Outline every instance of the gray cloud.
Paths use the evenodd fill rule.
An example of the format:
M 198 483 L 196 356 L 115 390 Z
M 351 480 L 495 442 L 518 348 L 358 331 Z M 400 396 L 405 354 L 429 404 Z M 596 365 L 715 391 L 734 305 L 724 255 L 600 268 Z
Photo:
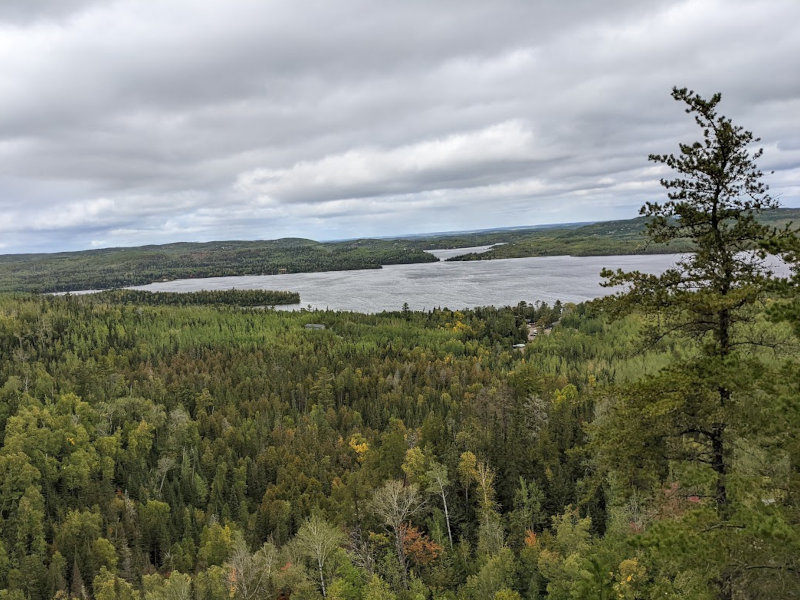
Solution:
M 4 0 L 0 5 L 0 25 L 4 22 L 14 24 L 24 24 L 37 21 L 43 21 L 56 22 L 80 12 L 89 6 L 103 0 Z
M 306 236 L 320 239 L 634 216 L 644 200 L 660 195 L 657 170 L 646 159 L 649 152 L 669 152 L 696 135 L 691 121 L 668 96 L 672 85 L 687 85 L 704 94 L 723 91 L 722 111 L 761 136 L 766 150 L 762 163 L 774 192 L 788 205 L 800 205 L 800 79 L 800 42 L 792 26 L 800 20 L 800 6 L 794 0 L 615 2 L 380 2 L 356 0 L 305 2 L 163 0 L 159 2 L 5 0 L 0 6 L 0 208 L 3 251 L 49 250 L 188 240 Z

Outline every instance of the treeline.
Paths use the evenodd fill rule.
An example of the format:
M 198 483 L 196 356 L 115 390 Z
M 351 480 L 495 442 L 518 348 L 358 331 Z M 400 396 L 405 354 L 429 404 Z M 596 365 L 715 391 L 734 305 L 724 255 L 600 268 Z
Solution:
M 225 305 L 247 307 L 266 307 L 270 306 L 300 304 L 300 296 L 297 292 L 264 290 L 242 290 L 238 289 L 220 290 L 202 290 L 190 292 L 153 292 L 145 290 L 121 289 L 114 289 L 87 295 L 85 299 L 102 302 L 159 306 L 164 305 L 179 306 L 202 305 Z
M 302 239 L 286 238 L 281 240 L 252 242 L 236 241 L 173 244 L 46 254 L 0 255 L 0 291 L 60 292 L 128 287 L 166 280 L 246 275 L 267 275 L 289 273 L 382 268 L 381 265 L 432 262 L 437 260 L 434 256 L 402 240 L 357 240 L 323 243 Z
M 526 232 L 516 232 L 506 240 L 498 237 L 487 243 L 503 243 L 484 253 L 470 253 L 449 258 L 448 261 L 465 261 L 544 256 L 570 255 L 575 256 L 607 256 L 616 255 L 681 253 L 694 251 L 697 246 L 687 237 L 673 239 L 669 244 L 651 240 L 644 235 L 648 219 L 643 216 L 633 219 L 603 222 L 580 226 L 557 227 Z M 779 208 L 766 211 L 758 216 L 759 222 L 778 228 L 785 226 L 792 220 L 800 221 L 800 209 Z

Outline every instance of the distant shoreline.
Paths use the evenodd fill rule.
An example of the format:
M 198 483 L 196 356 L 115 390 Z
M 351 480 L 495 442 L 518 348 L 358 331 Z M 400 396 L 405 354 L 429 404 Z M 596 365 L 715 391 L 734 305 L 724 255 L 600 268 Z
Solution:
M 441 258 L 453 262 L 546 256 L 607 256 L 669 254 L 693 251 L 689 241 L 678 240 L 670 245 L 646 244 L 642 234 L 647 224 L 643 217 L 633 219 L 566 226 L 496 229 L 473 232 L 399 238 L 365 239 L 323 243 L 299 238 L 287 238 L 269 241 L 226 241 L 172 244 L 45 254 L 0 255 L 0 292 L 75 292 L 140 286 L 162 281 L 234 276 L 250 276 L 377 269 L 389 265 L 438 262 Z M 800 209 L 775 209 L 759 216 L 761 221 L 776 227 L 800 220 Z

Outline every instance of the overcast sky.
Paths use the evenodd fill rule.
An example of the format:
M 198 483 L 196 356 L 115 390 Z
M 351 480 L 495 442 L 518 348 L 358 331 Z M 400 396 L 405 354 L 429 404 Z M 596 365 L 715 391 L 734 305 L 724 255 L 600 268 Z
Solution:
M 0 0 L 0 253 L 65 250 L 184 241 L 302 237 L 329 239 L 634 217 L 643 201 L 663 198 L 657 166 L 647 161 L 648 152 L 674 152 L 679 142 L 697 139 L 696 126 L 669 94 L 673 85 L 686 86 L 706 96 L 722 91 L 721 112 L 762 138 L 765 151 L 760 163 L 773 194 L 786 206 L 800 206 L 800 4 L 798 0 L 413 1 L 337 0 L 271 2 L 259 0 Z

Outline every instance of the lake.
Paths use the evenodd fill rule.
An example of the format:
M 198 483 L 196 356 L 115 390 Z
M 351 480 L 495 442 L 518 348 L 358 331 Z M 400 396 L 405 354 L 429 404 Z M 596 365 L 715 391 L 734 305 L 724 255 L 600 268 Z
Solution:
M 604 267 L 660 273 L 673 264 L 679 254 L 587 257 L 557 256 L 462 262 L 444 262 L 386 266 L 381 269 L 258 276 L 241 276 L 178 280 L 155 283 L 135 288 L 153 291 L 189 292 L 198 290 L 241 289 L 264 289 L 297 291 L 300 295 L 302 304 L 280 308 L 315 308 L 369 313 L 400 310 L 405 301 L 411 310 L 429 310 L 436 307 L 463 308 L 492 305 L 498 306 L 515 305 L 524 300 L 529 303 L 541 301 L 551 304 L 556 300 L 564 302 L 581 302 L 608 294 L 609 290 L 600 286 L 599 272 Z M 489 247 L 452 250 L 434 250 L 430 252 L 441 258 Z

